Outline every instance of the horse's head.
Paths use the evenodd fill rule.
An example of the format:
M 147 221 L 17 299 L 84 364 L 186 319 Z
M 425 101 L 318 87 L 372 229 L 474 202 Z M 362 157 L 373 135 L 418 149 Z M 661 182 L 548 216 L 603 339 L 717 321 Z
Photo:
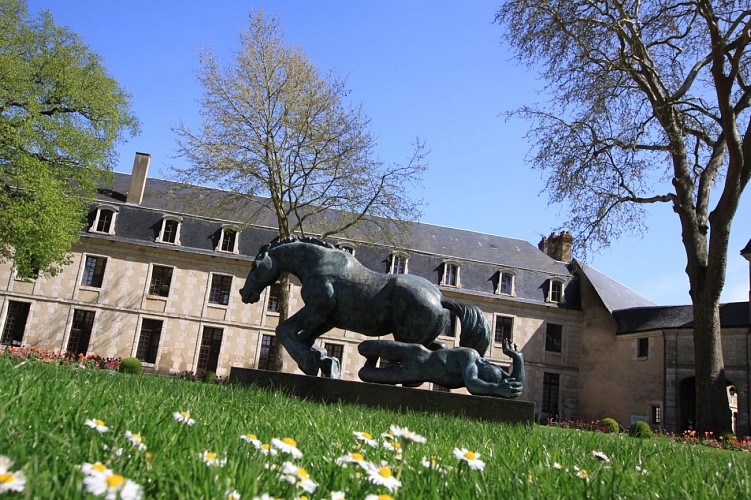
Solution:
M 264 251 L 258 255 L 252 265 L 243 288 L 240 291 L 243 303 L 255 303 L 259 301 L 262 293 L 265 288 L 276 281 L 280 275 L 280 271 L 269 253 Z

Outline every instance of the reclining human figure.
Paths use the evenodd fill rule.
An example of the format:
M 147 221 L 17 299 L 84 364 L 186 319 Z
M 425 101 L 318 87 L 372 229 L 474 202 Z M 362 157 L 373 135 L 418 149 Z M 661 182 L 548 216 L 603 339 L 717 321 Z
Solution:
M 503 353 L 512 358 L 513 368 L 510 374 L 500 367 L 484 359 L 473 348 L 459 347 L 432 351 L 421 345 L 387 340 L 367 340 L 359 343 L 358 350 L 366 359 L 366 363 L 358 374 L 362 381 L 389 384 L 418 385 L 425 382 L 432 382 L 450 389 L 466 387 L 471 394 L 478 395 L 496 396 L 511 399 L 517 398 L 522 394 L 525 375 L 523 355 L 506 339 L 503 344 Z M 383 367 L 375 367 L 379 357 L 393 363 Z

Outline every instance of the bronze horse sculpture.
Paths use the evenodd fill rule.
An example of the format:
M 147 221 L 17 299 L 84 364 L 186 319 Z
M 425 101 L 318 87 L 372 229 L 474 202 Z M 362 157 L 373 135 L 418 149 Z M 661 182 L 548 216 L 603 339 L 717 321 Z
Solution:
M 372 271 L 361 264 L 349 253 L 318 239 L 301 236 L 291 236 L 263 246 L 256 256 L 240 294 L 244 303 L 258 302 L 264 289 L 277 281 L 283 270 L 299 278 L 302 285 L 301 291 L 304 307 L 276 327 L 276 336 L 304 373 L 316 377 L 320 369 L 326 377 L 339 378 L 340 367 L 337 359 L 329 357 L 323 348 L 313 345 L 316 339 L 333 328 L 350 330 L 368 336 L 377 337 L 392 334 L 396 341 L 423 345 L 433 350 L 445 347 L 435 340 L 444 329 L 449 319 L 449 311 L 455 313 L 461 323 L 460 346 L 474 348 L 482 357 L 490 344 L 491 334 L 488 324 L 479 308 L 443 297 L 438 287 L 424 278 L 407 274 L 388 274 Z

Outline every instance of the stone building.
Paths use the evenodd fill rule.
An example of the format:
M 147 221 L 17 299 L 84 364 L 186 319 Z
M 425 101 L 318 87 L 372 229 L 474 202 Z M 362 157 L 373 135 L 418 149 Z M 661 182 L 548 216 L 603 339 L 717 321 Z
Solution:
M 7 263 L 0 264 L 0 342 L 9 345 L 31 345 L 60 352 L 95 353 L 104 357 L 137 356 L 150 371 L 167 374 L 209 371 L 225 377 L 233 366 L 267 369 L 275 342 L 274 330 L 279 320 L 275 286 L 268 288 L 259 304 L 243 304 L 238 293 L 258 249 L 276 236 L 274 215 L 259 204 L 246 205 L 227 192 L 147 178 L 149 155 L 138 153 L 131 174 L 116 174 L 112 186 L 103 186 L 88 216 L 88 227 L 73 250 L 71 263 L 57 276 L 30 280 L 17 279 Z M 524 351 L 528 376 L 522 398 L 535 402 L 538 418 L 616 418 L 623 426 L 635 419 L 646 419 L 669 430 L 678 430 L 690 415 L 691 351 L 690 307 L 662 308 L 571 257 L 571 236 L 566 232 L 543 238 L 537 247 L 521 240 L 413 222 L 399 246 L 354 237 L 330 240 L 372 270 L 387 273 L 410 273 L 424 277 L 439 286 L 444 295 L 481 307 L 495 336 L 485 357 L 507 367 L 510 361 L 501 351 L 502 338 L 509 337 Z M 727 364 L 737 407 L 739 433 L 748 433 L 749 305 L 744 303 L 726 305 L 723 323 Z M 320 345 L 342 362 L 342 378 L 355 380 L 364 360 L 356 349 L 363 336 L 350 331 L 332 330 L 319 339 Z M 453 324 L 438 338 L 450 347 L 458 344 L 458 325 Z M 292 311 L 303 306 L 295 283 L 290 291 Z M 300 373 L 291 358 L 284 357 L 283 371 Z M 424 383 L 427 390 L 446 390 Z M 243 222 L 253 213 L 253 224 Z

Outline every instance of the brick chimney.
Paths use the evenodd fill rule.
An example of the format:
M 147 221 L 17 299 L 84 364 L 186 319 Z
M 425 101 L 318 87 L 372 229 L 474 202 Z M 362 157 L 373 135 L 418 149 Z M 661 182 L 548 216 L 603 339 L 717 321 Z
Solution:
M 538 245 L 538 249 L 550 257 L 558 261 L 567 262 L 571 262 L 572 258 L 572 251 L 573 237 L 568 231 L 562 231 L 560 235 L 553 232 L 547 237 L 543 237 Z
M 150 160 L 150 154 L 137 152 L 135 156 L 129 188 L 127 193 L 126 202 L 131 204 L 140 205 L 143 198 Z

